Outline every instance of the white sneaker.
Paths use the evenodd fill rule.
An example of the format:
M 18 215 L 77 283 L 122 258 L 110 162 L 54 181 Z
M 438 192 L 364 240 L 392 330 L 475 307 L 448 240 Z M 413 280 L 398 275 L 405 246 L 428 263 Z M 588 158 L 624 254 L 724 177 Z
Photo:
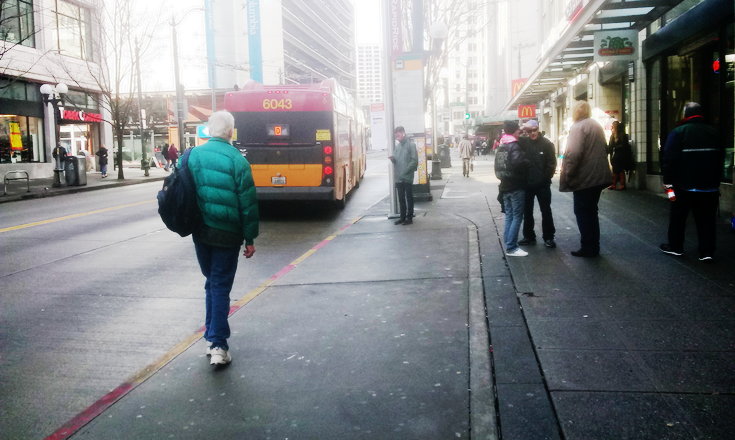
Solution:
M 207 357 L 211 356 L 212 347 L 212 343 L 211 342 L 207 342 L 207 345 L 205 353 Z
M 519 257 L 523 257 L 528 255 L 529 254 L 525 251 L 519 248 L 517 248 L 514 250 L 505 254 L 508 256 Z
M 211 349 L 210 365 L 220 366 L 229 364 L 232 360 L 231 356 L 228 351 L 219 347 Z

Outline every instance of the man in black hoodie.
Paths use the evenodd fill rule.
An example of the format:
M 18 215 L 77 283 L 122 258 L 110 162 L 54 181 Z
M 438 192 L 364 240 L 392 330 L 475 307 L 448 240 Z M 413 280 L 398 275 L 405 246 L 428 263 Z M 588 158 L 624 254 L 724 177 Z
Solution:
M 724 149 L 716 129 L 705 122 L 701 105 L 692 101 L 684 106 L 684 118 L 674 130 L 669 134 L 663 150 L 662 166 L 664 186 L 672 200 L 668 233 L 668 243 L 660 245 L 660 250 L 668 255 L 682 256 L 686 221 L 689 210 L 693 214 L 698 234 L 700 261 L 711 262 L 715 248 L 716 215 L 720 196 L 719 190 L 724 162 Z
M 534 207 L 534 198 L 538 199 L 542 220 L 542 237 L 547 248 L 555 248 L 555 228 L 552 215 L 551 204 L 551 180 L 556 170 L 557 163 L 554 145 L 539 132 L 539 123 L 535 120 L 530 120 L 524 124 L 523 129 L 526 135 L 519 138 L 519 143 L 528 161 L 527 182 L 525 190 L 525 199 L 523 223 L 523 239 L 519 241 L 520 245 L 536 244 L 536 235 L 534 231 L 535 222 L 533 217 Z

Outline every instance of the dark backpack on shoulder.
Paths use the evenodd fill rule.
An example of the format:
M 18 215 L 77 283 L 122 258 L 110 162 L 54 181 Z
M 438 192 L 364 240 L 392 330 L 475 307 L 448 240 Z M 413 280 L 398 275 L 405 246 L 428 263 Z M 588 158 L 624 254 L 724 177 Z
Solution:
M 496 177 L 501 180 L 507 179 L 512 177 L 512 171 L 510 166 L 509 153 L 510 151 L 509 144 L 501 144 L 497 149 L 495 153 L 494 164 L 494 169 Z
M 191 172 L 187 165 L 188 159 L 191 149 L 187 149 L 182 157 L 180 166 L 164 179 L 163 187 L 157 194 L 159 215 L 167 228 L 183 237 L 190 235 L 202 225 L 202 217 L 198 206 L 196 188 Z

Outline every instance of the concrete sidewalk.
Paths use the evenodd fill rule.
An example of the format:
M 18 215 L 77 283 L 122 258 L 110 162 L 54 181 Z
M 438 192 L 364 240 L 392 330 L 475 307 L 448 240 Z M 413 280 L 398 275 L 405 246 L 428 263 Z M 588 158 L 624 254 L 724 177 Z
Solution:
M 735 273 L 732 269 L 735 238 L 723 224 L 719 226 L 717 260 L 708 266 L 689 256 L 676 260 L 656 249 L 665 236 L 668 202 L 651 194 L 604 191 L 600 204 L 602 251 L 598 259 L 579 259 L 571 256 L 579 241 L 570 195 L 552 191 L 558 249 L 528 246 L 529 257 L 506 260 L 500 242 L 503 220 L 496 203 L 497 187 L 490 158 L 481 158 L 470 178 L 461 177 L 461 168 L 445 169 L 443 181 L 432 181 L 434 201 L 417 203 L 417 215 L 413 226 L 395 226 L 387 217 L 387 200 L 321 243 L 252 292 L 234 296 L 236 313 L 231 316 L 233 363 L 226 369 L 212 370 L 204 354 L 205 344 L 196 336 L 171 352 L 174 359 L 132 379 L 112 407 L 104 403 L 120 395 L 105 396 L 100 402 L 104 410 L 72 438 L 198 439 L 208 436 L 226 439 L 449 439 L 728 439 L 735 426 L 730 413 L 735 404 Z M 696 237 L 690 226 L 687 253 L 695 256 Z
M 25 180 L 14 180 L 7 183 L 4 187 L 6 194 L 0 194 L 0 203 L 30 199 L 48 197 L 100 189 L 109 188 L 154 181 L 162 181 L 170 173 L 161 168 L 151 168 L 148 176 L 144 176 L 144 171 L 140 168 L 131 168 L 123 167 L 124 180 L 118 180 L 118 170 L 108 169 L 108 178 L 102 178 L 100 172 L 96 171 L 86 172 L 87 184 L 82 186 L 69 186 L 64 184 L 60 187 L 53 187 L 53 178 L 30 179 L 28 186 Z M 64 183 L 64 175 L 62 174 L 61 178 Z

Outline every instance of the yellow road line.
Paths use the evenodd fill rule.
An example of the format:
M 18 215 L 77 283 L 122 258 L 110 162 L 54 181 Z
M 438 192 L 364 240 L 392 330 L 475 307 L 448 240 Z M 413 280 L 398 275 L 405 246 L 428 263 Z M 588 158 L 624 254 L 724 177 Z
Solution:
M 151 203 L 156 200 L 147 200 L 145 201 L 127 204 L 91 211 L 63 216 L 35 222 L 19 225 L 4 228 L 0 228 L 0 233 L 23 229 L 72 219 L 122 209 L 141 205 Z

